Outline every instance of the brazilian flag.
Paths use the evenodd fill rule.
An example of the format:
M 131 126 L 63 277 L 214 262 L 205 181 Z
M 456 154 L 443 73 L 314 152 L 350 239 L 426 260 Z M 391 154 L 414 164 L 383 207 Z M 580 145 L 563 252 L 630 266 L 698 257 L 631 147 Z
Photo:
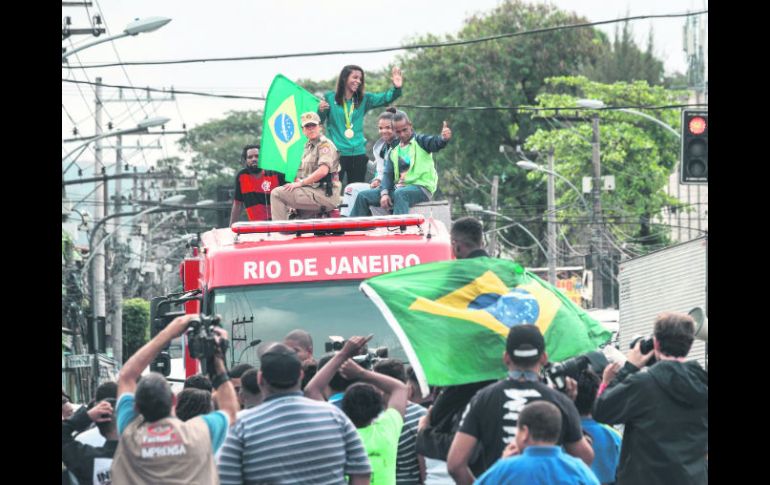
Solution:
M 320 101 L 310 93 L 279 73 L 274 79 L 266 97 L 259 164 L 261 168 L 284 173 L 287 181 L 293 180 L 300 165 L 303 151 L 307 138 L 303 135 L 299 117 L 306 112 L 316 112 Z
M 430 385 L 447 386 L 503 378 L 507 371 L 502 359 L 509 330 L 513 325 L 537 325 L 544 336 L 550 361 L 559 361 L 590 351 L 610 340 L 612 334 L 554 287 L 510 260 L 482 257 L 422 264 L 368 279 L 361 284 L 361 289 L 372 299 L 397 335 L 424 390 Z

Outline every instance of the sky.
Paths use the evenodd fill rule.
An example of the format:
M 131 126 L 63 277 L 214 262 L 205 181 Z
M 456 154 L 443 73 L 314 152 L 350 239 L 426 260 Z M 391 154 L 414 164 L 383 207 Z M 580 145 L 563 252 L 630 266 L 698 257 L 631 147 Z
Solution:
M 72 28 L 88 28 L 90 18 L 99 13 L 110 34 L 120 33 L 133 19 L 157 16 L 168 17 L 173 20 L 157 31 L 119 39 L 89 48 L 69 57 L 70 69 L 62 68 L 62 78 L 87 81 L 100 77 L 105 84 L 144 86 L 264 97 L 274 75 L 280 72 L 290 78 L 328 79 L 336 76 L 343 65 L 358 64 L 368 71 L 384 68 L 402 51 L 374 54 L 356 54 L 271 60 L 79 69 L 79 66 L 109 62 L 243 56 L 398 46 L 417 36 L 429 33 L 441 36 L 459 31 L 467 17 L 492 10 L 501 0 L 475 0 L 471 2 L 439 0 L 344 1 L 338 0 L 223 0 L 219 2 L 196 0 L 131 0 L 93 0 L 90 7 L 62 7 L 62 18 L 70 16 Z M 222 118 L 227 111 L 262 109 L 262 102 L 249 100 L 231 100 L 178 95 L 175 101 L 148 101 L 144 93 L 142 102 L 115 102 L 117 90 L 105 88 L 103 124 L 111 121 L 116 129 L 131 128 L 148 115 L 172 118 L 165 130 L 181 130 L 184 122 L 188 129 L 212 119 Z M 550 4 L 586 17 L 592 22 L 630 16 L 677 13 L 708 9 L 706 0 L 549 0 Z M 631 22 L 638 44 L 645 47 L 649 30 L 653 30 L 656 56 L 663 60 L 667 73 L 686 71 L 683 47 L 684 17 L 670 19 L 647 19 Z M 62 139 L 73 137 L 73 127 L 83 136 L 92 135 L 95 129 L 93 87 L 62 82 Z M 143 172 L 159 158 L 176 155 L 188 160 L 191 156 L 180 152 L 175 142 L 180 136 L 145 136 L 124 137 L 124 145 L 141 143 L 145 149 L 124 149 L 127 162 Z M 91 35 L 78 35 L 61 42 L 69 50 L 95 40 Z M 77 162 L 85 174 L 91 174 L 93 154 L 89 149 Z M 104 156 L 109 174 L 113 172 L 114 151 L 108 149 Z M 63 142 L 62 156 L 77 145 Z M 600 27 L 612 36 L 616 24 Z M 408 89 L 409 72 L 404 72 L 405 85 Z M 164 98 L 162 93 L 152 93 L 153 98 Z M 104 146 L 111 146 L 113 138 L 107 138 Z

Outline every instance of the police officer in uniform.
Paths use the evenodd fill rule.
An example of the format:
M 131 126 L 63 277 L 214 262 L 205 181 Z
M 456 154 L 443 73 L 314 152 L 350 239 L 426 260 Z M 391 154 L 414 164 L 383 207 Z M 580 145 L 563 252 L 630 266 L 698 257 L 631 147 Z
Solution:
M 321 134 L 320 121 L 319 115 L 314 112 L 308 112 L 301 115 L 301 123 L 304 135 L 309 139 L 304 150 L 301 164 L 294 182 L 282 186 L 272 191 L 270 197 L 273 220 L 287 220 L 290 208 L 296 209 L 301 217 L 304 213 L 317 213 L 323 210 L 330 211 L 336 208 L 340 203 L 341 184 L 339 180 L 340 160 L 339 153 L 333 142 Z

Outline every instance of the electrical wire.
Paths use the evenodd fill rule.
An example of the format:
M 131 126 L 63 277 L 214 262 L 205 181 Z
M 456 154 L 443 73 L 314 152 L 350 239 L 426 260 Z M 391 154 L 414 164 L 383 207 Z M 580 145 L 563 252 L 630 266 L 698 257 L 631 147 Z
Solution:
M 244 99 L 262 101 L 266 99 L 265 97 L 245 96 L 225 94 L 205 93 L 207 92 L 192 91 L 172 89 L 171 90 L 147 87 L 142 88 L 138 88 L 130 86 L 120 85 L 114 85 L 101 84 L 101 86 L 115 88 L 131 89 L 135 90 L 165 93 L 169 93 L 174 95 L 181 94 L 230 99 Z M 62 78 L 62 82 L 66 82 L 76 84 L 95 84 L 90 82 L 81 81 Z
M 569 24 L 517 32 L 500 34 L 473 39 L 450 41 L 434 43 L 424 43 L 400 46 L 365 49 L 326 51 L 255 56 L 186 59 L 153 61 L 140 61 L 97 64 L 89 65 L 88 68 L 98 68 L 131 65 L 162 65 L 213 62 L 278 59 L 302 57 L 314 57 L 345 54 L 360 54 L 422 49 L 439 48 L 480 43 L 500 39 L 539 34 L 556 31 L 588 27 L 643 19 L 688 17 L 707 14 L 708 10 L 673 14 L 645 15 L 600 21 L 575 24 Z

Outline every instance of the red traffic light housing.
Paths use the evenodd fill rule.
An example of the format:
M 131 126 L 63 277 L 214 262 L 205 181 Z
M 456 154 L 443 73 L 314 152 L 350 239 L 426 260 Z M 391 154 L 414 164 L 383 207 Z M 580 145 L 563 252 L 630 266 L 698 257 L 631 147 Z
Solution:
M 680 184 L 701 184 L 708 183 L 708 111 L 700 110 L 682 110 L 682 132 L 680 166 Z

